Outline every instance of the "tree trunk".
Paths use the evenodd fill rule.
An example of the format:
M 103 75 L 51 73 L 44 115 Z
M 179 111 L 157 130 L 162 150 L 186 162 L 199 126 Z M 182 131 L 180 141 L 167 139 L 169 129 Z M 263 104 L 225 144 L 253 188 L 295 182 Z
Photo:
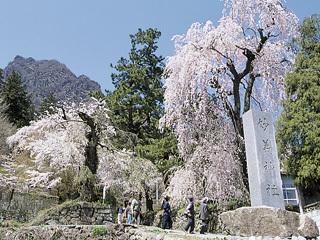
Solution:
M 99 162 L 97 152 L 97 148 L 99 141 L 99 139 L 96 128 L 93 118 L 82 112 L 77 113 L 83 121 L 90 127 L 90 131 L 86 135 L 88 142 L 85 148 L 85 161 L 84 166 L 85 164 L 84 174 L 80 170 L 80 175 L 81 175 L 79 185 L 80 183 L 80 199 L 84 201 L 89 201 L 89 202 L 97 200 L 97 194 L 95 190 L 95 179 L 94 174 L 96 174 Z M 90 173 L 85 171 L 90 171 Z
M 93 119 L 85 113 L 79 112 L 78 114 L 83 121 L 89 126 L 91 131 L 85 135 L 87 136 L 88 142 L 85 148 L 85 166 L 86 166 L 90 169 L 93 174 L 96 174 L 98 166 L 98 162 L 97 147 L 99 142 L 99 138 L 96 131 L 96 127 Z

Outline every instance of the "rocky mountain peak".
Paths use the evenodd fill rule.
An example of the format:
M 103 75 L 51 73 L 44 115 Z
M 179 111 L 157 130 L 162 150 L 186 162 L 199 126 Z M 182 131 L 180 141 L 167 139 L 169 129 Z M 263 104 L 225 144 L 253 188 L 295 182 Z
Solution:
M 18 55 L 8 65 L 4 70 L 4 76 L 6 77 L 11 74 L 13 70 L 21 76 L 22 80 L 26 86 L 26 91 L 32 95 L 32 102 L 37 106 L 39 106 L 43 99 L 47 97 L 50 92 L 52 92 L 55 98 L 59 101 L 71 101 L 78 102 L 88 98 L 87 93 L 90 91 L 95 91 L 100 90 L 100 85 L 85 75 L 81 75 L 78 77 L 74 74 L 63 64 L 56 60 L 36 60 L 30 57 L 26 58 Z

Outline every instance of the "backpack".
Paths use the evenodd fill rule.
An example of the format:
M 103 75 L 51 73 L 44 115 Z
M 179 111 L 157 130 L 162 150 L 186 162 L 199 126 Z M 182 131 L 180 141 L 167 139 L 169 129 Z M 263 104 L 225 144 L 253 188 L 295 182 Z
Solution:
M 136 200 L 133 200 L 132 203 L 132 207 L 133 211 L 140 211 L 140 205 L 141 205 L 140 201 Z

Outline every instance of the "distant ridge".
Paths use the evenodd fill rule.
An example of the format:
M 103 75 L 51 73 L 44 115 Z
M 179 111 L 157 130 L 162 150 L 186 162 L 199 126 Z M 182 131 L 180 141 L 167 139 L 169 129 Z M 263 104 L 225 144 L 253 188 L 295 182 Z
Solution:
M 100 85 L 85 75 L 81 75 L 78 77 L 74 74 L 63 64 L 55 60 L 34 60 L 32 57 L 24 58 L 20 56 L 16 56 L 12 62 L 11 61 L 4 70 L 4 76 L 6 77 L 11 74 L 14 69 L 21 77 L 26 87 L 26 91 L 32 94 L 32 101 L 36 106 L 39 106 L 43 99 L 47 97 L 50 92 L 52 92 L 55 98 L 59 101 L 71 101 L 78 102 L 88 98 L 87 93 L 90 91 L 96 91 L 101 89 Z

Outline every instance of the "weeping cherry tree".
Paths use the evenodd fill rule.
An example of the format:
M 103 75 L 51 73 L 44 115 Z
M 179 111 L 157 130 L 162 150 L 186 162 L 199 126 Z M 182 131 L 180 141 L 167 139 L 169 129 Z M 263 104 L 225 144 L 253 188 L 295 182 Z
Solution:
M 41 119 L 31 122 L 30 126 L 23 127 L 16 133 L 8 138 L 7 142 L 13 150 L 14 156 L 17 158 L 22 153 L 30 157 L 28 161 L 11 166 L 17 173 L 22 172 L 13 179 L 11 184 L 23 183 L 24 186 L 31 188 L 38 187 L 46 189 L 54 189 L 61 183 L 64 172 L 71 171 L 75 173 L 71 188 L 79 187 L 78 191 L 80 199 L 88 201 L 94 200 L 95 189 L 99 188 L 99 186 L 107 191 L 113 188 L 117 188 L 122 192 L 128 194 L 135 192 L 142 192 L 146 189 L 154 190 L 156 181 L 162 182 L 161 174 L 157 172 L 155 166 L 146 160 L 137 159 L 129 151 L 115 149 L 111 140 L 117 134 L 115 129 L 110 123 L 107 109 L 104 102 L 93 100 L 92 102 L 78 105 L 72 104 L 66 105 L 62 108 L 58 108 L 56 113 L 45 115 Z
M 225 0 L 223 14 L 216 28 L 210 20 L 206 24 L 194 23 L 185 35 L 174 37 L 175 43 L 175 56 L 169 57 L 165 71 L 165 94 L 164 98 L 165 114 L 161 121 L 162 126 L 172 126 L 178 138 L 179 149 L 187 164 L 195 159 L 188 157 L 191 151 L 196 152 L 194 145 L 206 149 L 203 159 L 211 159 L 211 164 L 225 168 L 219 170 L 226 177 L 220 176 L 221 185 L 231 184 L 227 171 L 238 169 L 245 182 L 247 176 L 242 119 L 242 115 L 251 108 L 257 108 L 263 111 L 269 111 L 277 114 L 280 100 L 284 97 L 284 79 L 292 64 L 294 53 L 285 45 L 296 34 L 297 16 L 279 0 Z M 215 142 L 198 140 L 209 136 L 198 135 L 199 126 L 209 126 L 212 136 L 218 135 Z M 218 121 L 213 121 L 213 117 L 231 123 L 231 127 L 222 128 Z M 227 155 L 221 154 L 225 147 L 231 154 Z M 221 196 L 227 193 L 226 189 L 221 189 Z M 222 163 L 226 162 L 233 163 L 226 166 Z M 198 167 L 188 170 L 198 171 Z M 193 183 L 200 185 L 198 180 Z M 186 191 L 191 195 L 191 190 Z M 224 144 L 229 141 L 229 145 Z

